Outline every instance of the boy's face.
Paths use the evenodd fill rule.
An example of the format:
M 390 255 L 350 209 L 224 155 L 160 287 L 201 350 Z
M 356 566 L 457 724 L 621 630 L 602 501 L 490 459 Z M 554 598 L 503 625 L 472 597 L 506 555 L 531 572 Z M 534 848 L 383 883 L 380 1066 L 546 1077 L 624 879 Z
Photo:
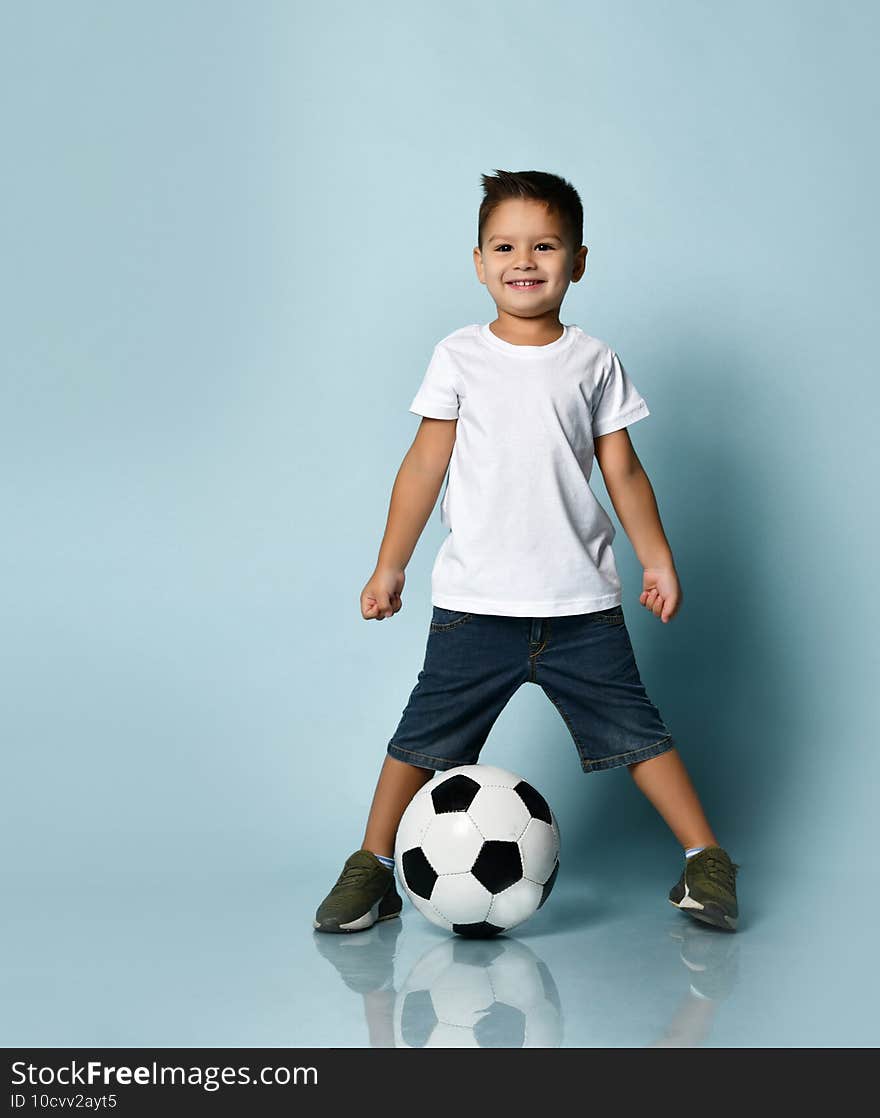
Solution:
M 479 247 L 474 249 L 474 262 L 480 282 L 486 285 L 498 308 L 499 316 L 506 314 L 519 318 L 533 318 L 557 314 L 569 284 L 578 281 L 584 273 L 587 248 L 581 245 L 575 252 L 561 217 L 551 214 L 544 203 L 531 199 L 508 199 L 497 206 L 484 227 L 482 253 Z M 534 286 L 515 286 L 517 280 L 534 282 Z

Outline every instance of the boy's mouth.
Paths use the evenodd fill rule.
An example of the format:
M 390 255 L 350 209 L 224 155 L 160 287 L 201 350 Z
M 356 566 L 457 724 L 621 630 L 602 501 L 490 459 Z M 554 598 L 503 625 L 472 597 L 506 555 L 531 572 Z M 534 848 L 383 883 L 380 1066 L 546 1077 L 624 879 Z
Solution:
M 543 284 L 546 281 L 540 280 L 532 280 L 528 281 L 506 281 L 506 286 L 515 290 L 533 290 Z

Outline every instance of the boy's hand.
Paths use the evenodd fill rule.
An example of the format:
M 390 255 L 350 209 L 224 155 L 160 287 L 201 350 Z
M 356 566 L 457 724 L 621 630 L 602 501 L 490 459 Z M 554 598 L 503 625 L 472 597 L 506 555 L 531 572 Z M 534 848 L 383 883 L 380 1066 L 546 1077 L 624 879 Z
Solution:
M 377 567 L 361 594 L 361 608 L 363 618 L 381 620 L 398 612 L 402 607 L 401 593 L 405 582 L 405 575 L 402 569 Z
M 677 613 L 683 599 L 683 595 L 674 566 L 660 568 L 645 568 L 643 576 L 643 589 L 639 601 L 665 624 Z

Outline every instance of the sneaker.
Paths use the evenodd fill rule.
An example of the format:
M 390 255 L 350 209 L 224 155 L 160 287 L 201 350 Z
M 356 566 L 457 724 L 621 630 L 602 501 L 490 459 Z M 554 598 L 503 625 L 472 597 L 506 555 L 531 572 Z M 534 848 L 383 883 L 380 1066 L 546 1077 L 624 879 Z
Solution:
M 378 921 L 400 916 L 402 901 L 396 889 L 393 870 L 383 865 L 372 852 L 362 849 L 352 854 L 346 861 L 342 872 L 334 887 L 318 908 L 313 923 L 315 929 L 322 932 L 341 933 L 361 931 L 370 927 Z
M 709 846 L 687 860 L 679 882 L 669 892 L 669 902 L 696 919 L 730 931 L 736 931 L 738 919 L 738 909 L 735 880 L 738 867 L 720 846 Z

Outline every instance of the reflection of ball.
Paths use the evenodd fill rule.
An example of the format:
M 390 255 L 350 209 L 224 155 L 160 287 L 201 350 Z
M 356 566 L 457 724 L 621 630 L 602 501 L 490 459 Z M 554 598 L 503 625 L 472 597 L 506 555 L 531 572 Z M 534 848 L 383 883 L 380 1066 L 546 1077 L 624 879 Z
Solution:
M 546 964 L 518 939 L 470 941 L 452 937 L 436 945 L 418 960 L 395 998 L 393 1020 L 395 1046 L 410 1048 L 553 1048 L 561 1046 L 563 1027 L 558 991 Z
M 484 937 L 507 931 L 529 918 L 545 901 L 555 883 L 559 862 L 559 830 L 554 816 L 544 798 L 518 775 L 480 763 L 439 772 L 413 796 L 401 819 L 394 848 L 397 876 L 415 907 L 433 923 L 465 936 Z

